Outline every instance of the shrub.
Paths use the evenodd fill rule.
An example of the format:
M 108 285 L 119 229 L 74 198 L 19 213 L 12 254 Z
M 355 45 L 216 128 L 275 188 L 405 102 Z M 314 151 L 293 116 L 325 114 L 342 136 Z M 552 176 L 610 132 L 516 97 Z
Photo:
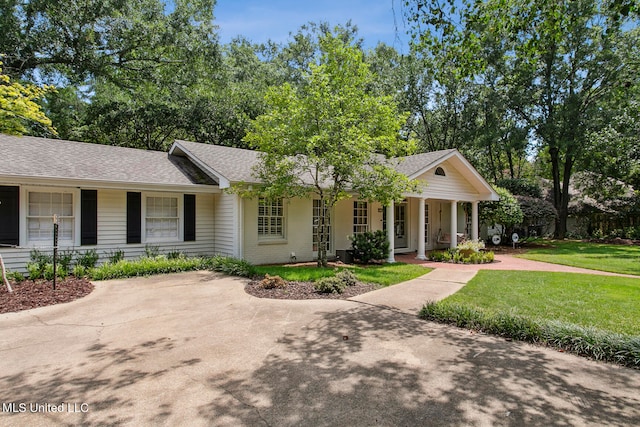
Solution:
M 25 276 L 22 273 L 18 272 L 7 272 L 6 274 L 7 280 L 17 283 L 23 282 L 25 280 Z
M 419 316 L 424 319 L 438 321 L 469 329 L 477 330 L 509 338 L 535 343 L 539 343 L 561 349 L 565 351 L 599 360 L 611 362 L 638 369 L 640 368 L 640 337 L 612 333 L 559 321 L 538 321 L 506 312 L 490 313 L 467 305 L 443 302 L 429 302 L 421 309 Z
M 187 256 L 179 250 L 175 249 L 177 250 L 172 250 L 166 253 L 168 254 L 166 255 L 168 259 L 173 259 L 184 258 Z
M 66 251 L 62 251 L 58 253 L 57 262 L 56 268 L 58 269 L 58 277 L 66 277 L 70 270 L 70 266 L 73 260 L 75 254 L 75 250 L 70 250 Z M 64 275 L 61 275 L 60 271 L 64 271 Z
M 343 292 L 346 286 L 343 281 L 338 278 L 339 277 L 325 277 L 318 280 L 314 283 L 314 287 L 318 292 L 323 293 L 335 293 L 339 294 Z
M 353 272 L 349 270 L 345 269 L 342 270 L 337 272 L 335 276 L 338 280 L 339 280 L 346 286 L 352 286 L 356 285 L 357 281 L 357 278 Z
M 436 262 L 448 262 L 452 260 L 453 256 L 451 251 L 447 250 L 441 250 L 437 251 L 431 251 L 429 254 L 429 260 Z
M 204 258 L 183 258 L 170 260 L 165 257 L 148 258 L 147 257 L 137 260 L 121 260 L 115 263 L 110 262 L 88 271 L 92 280 L 104 280 L 128 277 L 145 276 L 156 274 L 161 274 L 204 269 L 209 266 L 209 260 Z
M 470 250 L 475 252 L 479 252 L 481 250 L 485 248 L 485 242 L 481 240 L 465 240 L 465 241 L 458 244 L 457 245 L 456 250 L 459 251 Z
M 74 267 L 72 272 L 73 276 L 79 278 L 86 277 L 88 273 L 88 268 L 78 263 Z
M 120 249 L 116 249 L 104 254 L 105 255 L 109 263 L 114 264 L 115 264 L 124 259 L 124 251 Z
M 390 246 L 385 232 L 381 230 L 378 230 L 374 232 L 367 232 L 349 236 L 352 243 L 353 255 L 354 259 L 364 263 L 369 263 L 372 261 L 377 261 L 386 259 L 390 250 Z
M 41 278 L 43 278 L 46 280 L 52 280 L 54 276 L 54 268 L 53 264 L 46 264 L 44 267 Z M 68 276 L 68 270 L 59 265 L 56 265 L 56 277 L 63 279 Z
M 271 276 L 268 274 L 266 274 L 264 279 L 259 282 L 259 286 L 265 289 L 285 288 L 287 286 L 287 282 L 279 276 Z
M 159 246 L 155 246 L 147 244 L 146 246 L 145 244 L 145 254 L 144 256 L 148 258 L 154 258 L 160 255 L 160 251 Z
M 46 265 L 46 264 L 42 265 L 38 263 L 34 262 L 31 262 L 26 265 L 27 272 L 30 279 L 33 280 L 39 279 L 43 277 L 44 275 L 44 269 Z
M 30 258 L 32 263 L 35 263 L 41 265 L 43 270 L 44 270 L 44 265 L 48 264 L 53 262 L 53 255 L 42 252 L 37 249 L 32 249 L 30 252 Z
M 219 256 L 220 255 L 212 257 L 209 261 L 209 268 L 215 271 L 221 272 L 229 275 L 245 277 L 252 277 L 256 275 L 255 267 L 247 261 L 231 257 Z
M 99 258 L 98 252 L 94 249 L 85 251 L 84 253 L 78 253 L 76 260 L 76 264 L 83 267 L 87 269 L 95 267 Z

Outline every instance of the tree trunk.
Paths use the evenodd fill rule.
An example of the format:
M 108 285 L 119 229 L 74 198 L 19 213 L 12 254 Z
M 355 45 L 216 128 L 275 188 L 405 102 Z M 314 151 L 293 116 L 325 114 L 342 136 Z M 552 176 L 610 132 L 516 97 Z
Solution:
M 327 216 L 329 211 L 325 205 L 325 199 L 321 195 L 320 200 L 320 211 L 318 229 L 318 252 L 317 267 L 328 267 L 327 254 L 327 243 L 329 239 L 327 228 Z

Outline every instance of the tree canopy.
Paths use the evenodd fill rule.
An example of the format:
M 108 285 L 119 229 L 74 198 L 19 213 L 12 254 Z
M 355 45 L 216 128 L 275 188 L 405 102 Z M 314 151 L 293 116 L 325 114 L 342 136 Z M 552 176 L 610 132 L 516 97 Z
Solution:
M 480 99 L 493 100 L 489 111 L 485 107 L 479 117 L 488 126 L 480 133 L 493 141 L 504 141 L 509 147 L 535 151 L 544 160 L 543 164 L 553 183 L 553 203 L 558 212 L 556 232 L 559 237 L 564 236 L 568 214 L 569 186 L 572 174 L 591 154 L 586 141 L 604 125 L 608 104 L 614 100 L 619 103 L 633 95 L 633 90 L 620 93 L 620 87 L 633 88 L 639 85 L 637 9 L 635 2 L 612 2 L 596 0 L 549 1 L 521 0 L 489 0 L 482 2 L 462 2 L 462 8 L 458 9 L 458 2 L 450 1 L 438 3 L 415 0 L 409 2 L 408 17 L 413 24 L 414 46 L 417 51 L 430 58 L 441 56 L 436 62 L 448 64 L 447 72 L 455 76 L 455 81 L 465 81 L 474 86 L 481 85 L 484 95 Z M 474 102 L 468 102 L 464 108 L 470 108 Z
M 301 74 L 304 84 L 295 87 L 288 83 L 268 89 L 265 99 L 267 111 L 252 121 L 245 139 L 251 146 L 262 152 L 259 166 L 254 173 L 264 185 L 254 189 L 254 193 L 269 198 L 283 198 L 316 196 L 326 208 L 320 220 L 320 246 L 318 259 L 319 265 L 326 265 L 326 245 L 328 241 L 327 216 L 338 201 L 350 196 L 350 192 L 358 193 L 363 199 L 376 200 L 386 204 L 402 198 L 402 193 L 412 188 L 412 182 L 391 167 L 386 159 L 409 153 L 414 148 L 411 141 L 402 139 L 399 132 L 406 119 L 389 96 L 379 96 L 368 91 L 372 76 L 368 66 L 363 60 L 363 52 L 332 33 L 319 37 L 320 61 L 309 63 L 309 69 Z
M 53 127 L 51 121 L 45 114 L 37 101 L 54 88 L 48 86 L 40 87 L 33 85 L 23 85 L 17 82 L 11 82 L 10 77 L 2 73 L 2 64 L 0 61 L 0 133 L 15 135 L 21 135 L 27 133 L 29 126 L 38 125 L 52 135 L 56 135 L 56 131 Z

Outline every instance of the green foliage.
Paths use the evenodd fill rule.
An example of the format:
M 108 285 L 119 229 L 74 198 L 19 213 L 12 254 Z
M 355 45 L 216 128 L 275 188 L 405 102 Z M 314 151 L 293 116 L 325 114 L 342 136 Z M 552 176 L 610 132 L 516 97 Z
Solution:
M 206 258 L 182 258 L 170 260 L 162 256 L 154 258 L 144 257 L 137 260 L 120 260 L 116 262 L 108 262 L 98 267 L 88 270 L 87 273 L 92 280 L 104 280 L 131 277 L 146 276 L 157 274 L 162 274 L 205 269 L 210 266 L 210 260 Z
M 628 335 L 640 335 L 640 278 L 635 278 L 569 273 L 546 272 L 482 270 L 462 289 L 446 301 L 467 304 L 494 312 L 510 312 L 536 319 L 556 320 Z
M 159 246 L 155 245 L 146 244 L 145 247 L 145 257 L 152 258 L 154 258 L 160 255 L 160 250 Z
M 527 252 L 518 256 L 523 258 L 545 262 L 624 274 L 640 275 L 640 264 L 638 260 L 640 256 L 640 247 L 636 245 L 619 245 L 592 243 L 579 241 L 545 241 L 539 241 L 544 245 L 537 245 L 527 250 Z
M 118 263 L 119 261 L 124 260 L 124 251 L 121 249 L 115 249 L 105 253 L 105 257 L 106 256 L 109 263 L 114 264 Z
M 15 271 L 13 272 L 7 272 L 6 274 L 7 280 L 17 283 L 24 282 L 22 281 L 26 280 L 25 276 L 22 273 Z
M 599 360 L 607 361 L 634 368 L 640 369 L 640 336 L 631 336 L 614 333 L 554 320 L 538 320 L 508 312 L 491 312 L 462 304 L 443 301 L 427 303 L 421 310 L 419 316 L 424 319 L 437 321 L 469 329 L 476 330 L 513 339 L 546 345 L 579 355 Z
M 320 56 L 318 63 L 311 63 L 301 72 L 302 83 L 296 87 L 288 83 L 269 89 L 265 97 L 267 112 L 252 121 L 244 140 L 262 153 L 259 166 L 254 172 L 257 179 L 265 185 L 249 188 L 243 185 L 235 189 L 245 196 L 262 196 L 268 198 L 287 198 L 315 195 L 328 207 L 326 216 L 339 200 L 350 197 L 350 192 L 356 192 L 365 200 L 375 200 L 385 203 L 402 198 L 402 193 L 414 188 L 415 184 L 389 166 L 384 157 L 403 155 L 413 150 L 413 143 L 399 138 L 399 132 L 407 116 L 398 112 L 398 108 L 391 97 L 372 94 L 368 89 L 372 76 L 360 50 L 338 35 L 328 33 L 321 36 L 318 41 Z M 327 266 L 326 249 L 320 248 L 318 256 L 318 266 Z M 321 241 L 329 241 L 326 235 Z
M 543 199 L 525 196 L 514 196 L 518 202 L 523 215 L 523 219 L 522 223 L 525 225 L 541 225 L 546 227 L 553 223 L 557 217 L 557 211 L 553 205 L 553 204 Z
M 41 106 L 38 101 L 48 93 L 55 91 L 54 86 L 48 86 L 38 87 L 34 85 L 25 85 L 15 82 L 11 82 L 10 77 L 2 73 L 2 62 L 0 62 L 0 133 L 15 135 L 20 135 L 28 133 L 27 125 L 32 124 L 36 124 L 40 126 L 51 135 L 57 135 L 51 121 L 44 113 Z
M 485 249 L 485 242 L 481 240 L 466 240 L 462 242 L 457 244 L 456 249 L 458 252 L 461 251 L 465 251 L 470 250 L 468 251 L 478 252 L 481 250 Z
M 86 277 L 88 276 L 88 272 L 95 267 L 88 267 L 84 265 L 82 265 L 78 263 L 74 267 L 71 274 L 75 277 L 79 278 Z
M 75 255 L 75 251 L 73 250 L 58 251 L 57 265 L 56 267 L 68 273 L 70 270 L 73 259 Z
M 335 277 L 326 277 L 320 279 L 314 283 L 314 287 L 317 292 L 324 293 L 334 293 L 341 294 L 344 290 L 346 288 L 346 284 L 340 278 L 333 276 Z
M 85 268 L 85 269 L 89 269 L 95 267 L 99 258 L 98 252 L 94 249 L 90 249 L 82 253 L 78 253 L 76 260 L 76 265 L 78 265 Z
M 335 274 L 335 277 L 339 280 L 344 283 L 344 285 L 348 287 L 353 286 L 357 283 L 357 279 L 356 275 L 350 270 L 348 269 L 344 269 L 339 271 Z
M 522 223 L 524 216 L 517 199 L 506 189 L 499 187 L 494 188 L 501 200 L 492 202 L 481 202 L 479 214 L 481 222 L 492 225 L 499 224 L 503 225 L 508 228 L 517 224 Z
M 349 268 L 360 282 L 377 284 L 383 286 L 388 286 L 419 277 L 432 271 L 419 265 L 398 263 L 391 264 L 360 266 L 355 266 Z M 324 277 L 332 277 L 338 272 L 332 268 L 321 268 L 305 266 L 288 267 L 282 266 L 255 266 L 257 274 L 265 274 L 278 275 L 288 281 L 316 281 Z
M 431 251 L 428 255 L 429 260 L 436 262 L 449 262 L 465 264 L 479 264 L 490 263 L 494 261 L 495 257 L 494 253 L 491 251 L 481 251 L 477 248 L 480 248 L 481 244 L 474 243 L 467 245 L 468 247 L 463 246 L 462 248 L 458 247 L 455 249 L 450 249 L 438 251 Z
M 514 195 L 519 196 L 525 196 L 534 198 L 538 198 L 538 199 L 542 197 L 542 190 L 540 186 L 525 179 L 519 178 L 504 178 L 497 181 L 496 185 L 503 188 L 507 190 Z
M 355 260 L 364 263 L 368 263 L 374 261 L 378 261 L 386 259 L 389 254 L 390 249 L 390 245 L 387 238 L 386 232 L 380 230 L 376 230 L 378 231 L 361 233 L 349 237 L 352 243 L 353 256 Z
M 173 259 L 184 258 L 185 256 L 186 255 L 179 250 L 169 250 L 166 255 L 168 259 Z
M 47 264 L 40 264 L 35 262 L 31 262 L 26 265 L 27 272 L 30 279 L 33 280 L 39 279 L 43 277 L 44 276 L 44 272 Z
M 430 261 L 439 262 L 450 262 L 453 258 L 454 251 L 446 250 L 435 250 L 428 253 L 428 257 Z
M 629 124 L 618 120 L 624 111 L 637 112 L 639 78 L 637 13 L 629 13 L 630 8 L 611 7 L 611 2 L 591 0 L 544 2 L 532 0 L 492 0 L 469 2 L 411 0 L 406 2 L 406 14 L 411 26 L 414 49 L 425 57 L 425 63 L 433 63 L 437 90 L 459 81 L 459 86 L 468 85 L 469 89 L 457 94 L 452 90 L 451 97 L 459 102 L 457 111 L 476 111 L 477 126 L 471 123 L 471 140 L 497 141 L 515 149 L 506 150 L 492 142 L 479 144 L 471 149 L 478 161 L 489 164 L 496 180 L 502 177 L 500 167 L 504 158 L 511 178 L 519 177 L 517 164 L 524 154 L 535 153 L 542 172 L 553 181 L 552 200 L 558 214 L 556 232 L 559 237 L 564 237 L 568 215 L 569 187 L 575 169 L 588 167 L 595 171 L 616 163 L 615 157 L 598 153 L 626 153 L 627 149 L 617 147 L 623 143 L 637 160 L 637 134 Z M 458 133 L 464 133 L 468 121 L 459 121 Z
M 245 260 L 232 257 L 220 256 L 219 255 L 213 257 L 208 260 L 208 268 L 215 271 L 234 276 L 247 277 L 251 278 L 257 274 L 256 268 L 252 264 Z

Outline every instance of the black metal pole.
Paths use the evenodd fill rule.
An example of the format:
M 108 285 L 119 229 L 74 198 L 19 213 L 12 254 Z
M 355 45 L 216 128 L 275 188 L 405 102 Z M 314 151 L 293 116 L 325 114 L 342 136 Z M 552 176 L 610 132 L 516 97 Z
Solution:
M 53 232 L 53 290 L 56 290 L 57 266 L 57 262 L 58 242 L 58 224 L 56 219 L 54 217 Z

